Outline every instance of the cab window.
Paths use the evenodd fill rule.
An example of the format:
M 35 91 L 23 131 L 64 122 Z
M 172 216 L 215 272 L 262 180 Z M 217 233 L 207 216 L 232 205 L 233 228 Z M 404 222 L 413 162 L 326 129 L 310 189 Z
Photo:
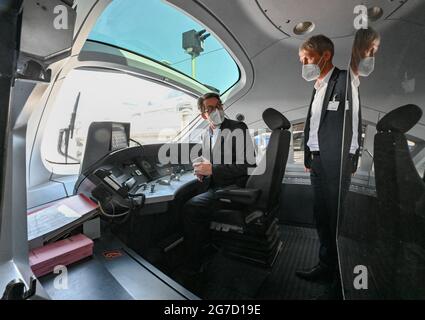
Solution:
M 185 127 L 198 116 L 196 98 L 185 93 L 168 86 L 137 77 L 118 72 L 87 70 L 73 70 L 65 79 L 60 91 L 53 103 L 53 111 L 49 118 L 42 145 L 42 154 L 46 166 L 51 167 L 55 173 L 78 173 L 84 150 L 89 126 L 92 122 L 101 121 L 129 122 L 131 126 L 131 139 L 143 144 L 169 142 Z M 60 165 L 68 165 L 68 170 L 62 170 Z
M 152 59 L 178 71 L 207 86 L 214 91 L 224 92 L 233 86 L 240 78 L 239 68 L 233 58 L 218 40 L 208 30 L 181 11 L 159 0 L 145 0 L 141 1 L 127 0 L 114 0 L 99 18 L 87 40 L 100 42 L 127 50 Z

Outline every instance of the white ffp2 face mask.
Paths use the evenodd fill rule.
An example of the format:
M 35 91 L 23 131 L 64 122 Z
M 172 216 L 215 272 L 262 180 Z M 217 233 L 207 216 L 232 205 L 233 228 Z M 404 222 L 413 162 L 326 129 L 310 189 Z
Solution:
M 374 71 L 375 59 L 374 57 L 367 57 L 365 58 L 360 60 L 358 67 L 358 72 L 359 76 L 366 77 L 368 76 Z
M 224 120 L 224 111 L 220 109 L 216 109 L 210 114 L 209 115 L 209 121 L 215 126 L 221 125 Z
M 320 68 L 315 64 L 307 64 L 302 66 L 302 77 L 307 81 L 312 81 L 318 79 L 320 75 Z
M 319 77 L 321 73 L 321 69 L 320 69 L 319 65 L 322 60 L 323 57 L 323 55 L 317 64 L 306 64 L 302 66 L 302 76 L 306 81 L 310 81 L 317 80 Z

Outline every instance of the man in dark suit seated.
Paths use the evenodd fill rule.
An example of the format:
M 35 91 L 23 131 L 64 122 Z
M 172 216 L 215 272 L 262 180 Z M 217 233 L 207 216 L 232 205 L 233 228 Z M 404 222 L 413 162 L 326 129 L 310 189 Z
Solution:
M 328 279 L 336 281 L 338 261 L 336 241 L 336 235 L 340 193 L 340 189 L 344 194 L 349 185 L 351 174 L 356 171 L 359 145 L 361 134 L 361 116 L 358 108 L 356 112 L 357 125 L 355 125 L 358 140 L 354 139 L 356 143 L 352 145 L 353 129 L 352 113 L 350 103 L 346 102 L 347 71 L 336 68 L 332 62 L 334 54 L 334 45 L 330 39 L 322 35 L 312 37 L 302 44 L 299 51 L 300 60 L 303 66 L 302 74 L 305 80 L 315 82 L 304 131 L 305 138 L 304 143 L 305 151 L 304 160 L 306 171 L 310 172 L 311 182 L 314 194 L 314 202 L 313 207 L 315 220 L 320 242 L 319 263 L 314 267 L 296 272 L 298 277 L 312 281 Z
M 233 185 L 244 187 L 248 178 L 249 173 L 255 166 L 255 156 L 253 143 L 245 123 L 224 118 L 223 106 L 219 95 L 215 93 L 208 93 L 198 98 L 198 107 L 202 117 L 208 121 L 208 127 L 202 136 L 202 158 L 193 163 L 194 172 L 201 183 L 208 187 L 207 191 L 196 196 L 189 200 L 183 208 L 184 220 L 184 234 L 186 253 L 186 267 L 196 272 L 201 269 L 203 247 L 209 242 L 209 226 L 213 211 L 220 208 L 224 204 L 214 198 L 215 189 Z

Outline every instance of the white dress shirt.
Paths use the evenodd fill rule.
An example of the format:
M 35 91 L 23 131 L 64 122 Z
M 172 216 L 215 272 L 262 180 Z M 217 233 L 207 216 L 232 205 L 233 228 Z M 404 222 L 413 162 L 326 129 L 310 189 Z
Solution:
M 322 109 L 327 88 L 329 80 L 335 68 L 334 66 L 326 75 L 322 80 L 317 80 L 314 86 L 316 92 L 313 100 L 311 109 L 310 128 L 308 140 L 307 145 L 311 151 L 318 151 L 320 150 L 319 146 L 318 133 L 321 117 Z
M 358 148 L 359 148 L 358 139 L 359 112 L 359 90 L 358 90 L 360 83 L 359 77 L 353 74 L 352 70 L 350 69 L 351 76 L 352 98 L 352 119 L 353 123 L 352 124 L 352 131 L 353 131 L 351 144 L 350 151 L 351 154 L 355 154 Z
M 217 139 L 221 132 L 220 126 L 218 126 L 214 129 L 211 129 L 211 127 L 208 128 L 209 135 L 211 140 L 211 149 L 213 149 L 217 140 Z
M 205 131 L 201 136 L 202 148 L 202 156 L 209 161 L 212 161 L 213 153 L 213 149 L 218 139 L 221 135 L 222 134 L 221 125 L 212 130 L 210 126 L 208 126 Z

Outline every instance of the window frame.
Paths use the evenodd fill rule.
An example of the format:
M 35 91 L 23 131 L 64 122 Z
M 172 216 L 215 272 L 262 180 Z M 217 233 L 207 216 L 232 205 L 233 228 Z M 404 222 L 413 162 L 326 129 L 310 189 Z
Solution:
M 182 76 L 191 80 L 207 88 L 211 91 L 213 91 L 208 84 L 203 83 L 189 76 L 183 72 L 171 66 L 153 58 L 137 52 L 114 44 L 110 44 L 106 42 L 101 41 L 87 38 L 86 42 L 92 43 L 96 43 L 111 47 L 120 50 L 122 50 L 153 62 L 171 70 L 178 73 Z M 238 75 L 237 79 L 231 86 L 221 93 L 218 91 L 219 95 L 222 96 L 226 94 L 230 90 L 235 87 L 235 86 L 241 79 L 241 70 L 239 65 L 230 53 L 223 47 L 223 48 L 231 58 L 235 64 L 238 71 Z

